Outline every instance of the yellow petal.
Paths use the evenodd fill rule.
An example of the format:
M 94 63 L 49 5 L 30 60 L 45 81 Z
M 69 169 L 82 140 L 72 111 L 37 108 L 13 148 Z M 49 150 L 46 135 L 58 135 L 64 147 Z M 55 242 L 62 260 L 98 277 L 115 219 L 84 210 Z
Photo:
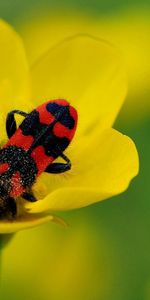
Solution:
M 47 51 L 57 43 L 68 36 L 72 36 L 78 33 L 87 33 L 94 34 L 94 31 L 89 30 L 91 27 L 91 19 L 84 16 L 78 11 L 72 10 L 74 11 L 66 10 L 62 11 L 62 10 L 44 12 L 41 15 L 41 11 L 36 15 L 34 14 L 31 19 L 27 18 L 27 20 L 20 20 L 19 24 L 18 29 L 24 41 L 27 53 L 28 59 L 31 64 L 39 57 Z
M 46 51 L 50 47 L 58 41 L 69 35 L 71 35 L 83 32 L 98 36 L 108 40 L 118 46 L 123 52 L 128 72 L 129 82 L 129 91 L 127 100 L 125 104 L 122 116 L 127 122 L 141 119 L 144 115 L 149 115 L 150 111 L 150 100 L 149 102 L 150 86 L 149 82 L 150 74 L 150 61 L 149 57 L 150 49 L 150 41 L 149 37 L 150 25 L 149 11 L 144 8 L 134 8 L 132 9 L 124 10 L 118 14 L 112 13 L 107 16 L 100 15 L 94 16 L 91 14 L 86 16 L 78 11 L 60 11 L 54 12 L 44 11 L 42 16 L 41 11 L 39 17 L 32 16 L 31 20 L 27 19 L 27 21 L 21 22 L 20 21 L 21 33 L 24 39 L 30 61 L 34 61 L 36 57 L 37 57 Z
M 26 214 L 21 217 L 19 217 L 13 221 L 6 220 L 4 221 L 0 221 L 0 234 L 12 233 L 15 232 L 25 229 L 31 228 L 42 224 L 50 221 L 59 224 L 63 226 L 67 226 L 66 225 L 65 221 L 58 217 L 53 215 L 49 215 L 31 214 Z
M 101 122 L 101 130 L 112 125 L 123 102 L 126 92 L 126 82 L 120 55 L 115 48 L 106 42 L 89 36 L 82 35 L 67 39 L 50 50 L 40 59 L 35 63 L 32 69 L 32 98 L 34 103 L 38 104 L 45 101 L 47 99 L 64 98 L 71 102 L 71 104 L 75 106 L 79 114 L 78 135 L 82 134 L 98 122 Z
M 22 101 L 28 100 L 29 92 L 29 74 L 28 65 L 24 48 L 22 41 L 18 34 L 14 31 L 12 27 L 0 19 L 0 63 L 1 67 L 0 78 L 0 92 L 2 89 L 1 103 L 3 100 L 3 110 L 5 107 L 5 105 L 12 105 L 17 102 L 22 106 Z
M 64 210 L 82 207 L 105 199 L 112 196 L 120 193 L 126 190 L 132 178 L 138 174 L 138 155 L 133 141 L 129 138 L 113 129 L 108 129 L 103 132 L 99 138 L 97 135 L 93 136 L 93 140 L 85 139 L 79 148 L 81 151 L 80 155 L 76 157 L 76 162 L 73 163 L 72 173 L 68 179 L 61 180 L 51 187 L 51 177 L 49 174 L 49 182 L 47 174 L 47 187 L 49 185 L 49 194 L 43 199 L 31 204 L 26 204 L 31 213 L 40 212 L 50 210 Z
M 14 109 L 20 109 L 24 110 L 24 107 L 29 108 L 31 107 L 28 101 L 29 95 L 29 75 L 28 66 L 25 53 L 24 47 L 21 39 L 15 31 L 8 24 L 1 20 L 0 21 L 0 109 L 1 113 L 0 118 L 0 122 L 1 134 L 0 139 L 3 139 L 5 135 L 5 124 L 6 114 L 10 111 Z

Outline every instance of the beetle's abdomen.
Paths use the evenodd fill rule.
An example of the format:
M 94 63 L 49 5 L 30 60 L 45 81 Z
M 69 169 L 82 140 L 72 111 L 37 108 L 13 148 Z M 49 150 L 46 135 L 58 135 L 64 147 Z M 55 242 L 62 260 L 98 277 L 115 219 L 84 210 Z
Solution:
M 16 197 L 20 195 L 24 192 L 26 188 L 31 186 L 34 182 L 36 178 L 37 174 L 37 168 L 34 159 L 24 150 L 15 146 L 9 146 L 0 150 L 0 192 L 1 196 L 10 195 L 8 196 Z

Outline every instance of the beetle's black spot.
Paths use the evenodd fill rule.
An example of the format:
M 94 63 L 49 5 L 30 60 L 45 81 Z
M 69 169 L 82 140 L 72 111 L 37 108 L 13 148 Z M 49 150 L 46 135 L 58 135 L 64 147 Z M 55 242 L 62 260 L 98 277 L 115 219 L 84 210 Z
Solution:
M 24 119 L 24 120 L 19 127 L 22 130 L 23 134 L 27 136 L 28 135 L 33 135 L 31 136 L 36 137 L 39 133 L 40 130 L 44 127 L 45 127 L 45 125 L 40 123 L 39 116 L 39 115 L 38 111 L 34 110 Z
M 75 122 L 72 116 L 70 115 L 69 106 L 63 106 L 58 104 L 54 102 L 52 102 L 47 104 L 46 109 L 54 116 L 57 121 L 58 121 L 63 125 L 69 129 L 73 129 L 75 124 Z
M 51 102 L 46 105 L 46 109 L 53 115 L 55 116 L 57 113 L 59 109 L 60 111 L 60 107 L 63 107 L 58 104 L 54 102 Z
M 33 149 L 34 149 L 38 146 L 43 146 L 45 151 L 45 154 L 49 156 L 54 156 L 52 157 L 57 158 L 60 154 L 62 152 L 66 149 L 70 142 L 66 137 L 60 138 L 61 137 L 56 137 L 53 133 L 53 128 L 57 121 L 56 119 L 49 125 L 40 123 L 39 112 L 35 110 L 32 113 L 27 116 L 20 126 L 20 130 L 21 129 L 23 134 L 27 136 L 29 135 L 33 137 L 34 141 L 29 150 L 28 153 L 31 153 Z
M 61 138 L 57 137 L 51 132 L 49 132 L 49 133 L 45 138 L 43 142 L 43 144 L 45 151 L 46 155 L 51 156 L 55 158 L 57 158 L 68 146 L 70 142 L 66 137 Z

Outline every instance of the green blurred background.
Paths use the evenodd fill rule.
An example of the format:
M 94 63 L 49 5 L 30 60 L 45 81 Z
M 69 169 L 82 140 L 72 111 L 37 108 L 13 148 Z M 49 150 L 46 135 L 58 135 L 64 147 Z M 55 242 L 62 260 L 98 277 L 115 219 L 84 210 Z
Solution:
M 138 102 L 134 110 L 132 107 L 129 119 L 127 113 L 131 110 L 127 106 L 134 96 L 133 89 L 131 96 L 129 92 L 127 103 L 122 109 L 114 127 L 131 137 L 135 142 L 139 151 L 140 159 L 140 174 L 133 182 L 129 188 L 124 194 L 86 208 L 60 214 L 71 224 L 67 230 L 50 223 L 40 227 L 18 233 L 11 242 L 3 254 L 2 278 L 0 299 L 5 300 L 9 299 L 22 300 L 30 299 L 43 300 L 135 300 L 150 300 L 150 239 L 149 235 L 150 223 L 149 177 L 150 171 L 150 146 L 149 137 L 150 127 L 149 110 L 150 94 L 148 86 L 144 85 L 138 94 Z M 74 0 L 54 1 L 48 0 L 4 1 L 0 0 L 0 16 L 12 24 L 20 31 L 20 22 L 25 22 L 46 10 L 66 9 L 72 11 L 78 11 L 88 16 L 93 16 L 99 19 L 103 18 L 116 20 L 124 13 L 127 19 L 129 12 L 132 21 L 132 14 L 134 19 L 137 11 L 142 14 L 143 19 L 150 17 L 150 1 L 146 0 L 119 1 L 85 0 Z M 145 114 L 140 119 L 141 109 L 143 102 Z M 147 22 L 144 28 L 149 32 L 149 23 Z M 142 41 L 139 40 L 139 44 L 143 49 Z M 140 74 L 144 74 L 142 68 Z

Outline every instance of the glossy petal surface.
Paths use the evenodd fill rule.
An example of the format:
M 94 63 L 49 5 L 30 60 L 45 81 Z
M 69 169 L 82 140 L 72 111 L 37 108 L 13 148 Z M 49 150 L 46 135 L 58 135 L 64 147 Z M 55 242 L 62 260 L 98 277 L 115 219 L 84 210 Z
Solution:
M 50 215 L 30 214 L 26 214 L 21 217 L 19 217 L 13 221 L 5 220 L 7 221 L 1 221 L 0 224 L 0 233 L 3 234 L 7 233 L 12 233 L 17 231 L 26 229 L 34 227 L 50 221 L 61 225 L 66 227 L 66 223 L 60 218 L 49 214 Z
M 131 179 L 138 174 L 138 155 L 134 144 L 131 139 L 113 129 L 108 129 L 103 132 L 99 138 L 93 136 L 93 140 L 89 142 L 87 137 L 80 147 L 80 155 L 77 154 L 76 160 L 73 165 L 72 172 L 68 178 L 62 178 L 62 180 L 56 181 L 53 185 L 49 175 L 43 175 L 43 180 L 47 186 L 49 193 L 47 197 L 33 204 L 27 204 L 27 207 L 31 209 L 30 212 L 38 212 L 50 210 L 65 210 L 77 208 L 97 202 L 122 192 L 127 188 Z
M 26 58 L 24 47 L 21 39 L 17 33 L 8 24 L 1 20 L 0 21 L 0 108 L 1 114 L 0 116 L 1 134 L 0 138 L 2 139 L 6 138 L 5 131 L 5 122 L 6 116 L 8 112 L 14 109 L 21 109 L 25 110 L 31 107 L 30 103 L 28 102 L 29 96 L 29 75 L 28 64 Z
M 120 56 L 115 48 L 105 41 L 82 35 L 71 38 L 65 40 L 51 49 L 38 61 L 34 65 L 32 69 L 32 98 L 35 104 L 41 103 L 47 99 L 55 99 L 59 98 L 66 99 L 77 109 L 79 116 L 78 129 L 77 134 L 81 135 L 88 131 L 92 126 L 99 126 L 99 130 L 101 130 L 112 125 L 124 100 L 126 92 L 126 81 Z

